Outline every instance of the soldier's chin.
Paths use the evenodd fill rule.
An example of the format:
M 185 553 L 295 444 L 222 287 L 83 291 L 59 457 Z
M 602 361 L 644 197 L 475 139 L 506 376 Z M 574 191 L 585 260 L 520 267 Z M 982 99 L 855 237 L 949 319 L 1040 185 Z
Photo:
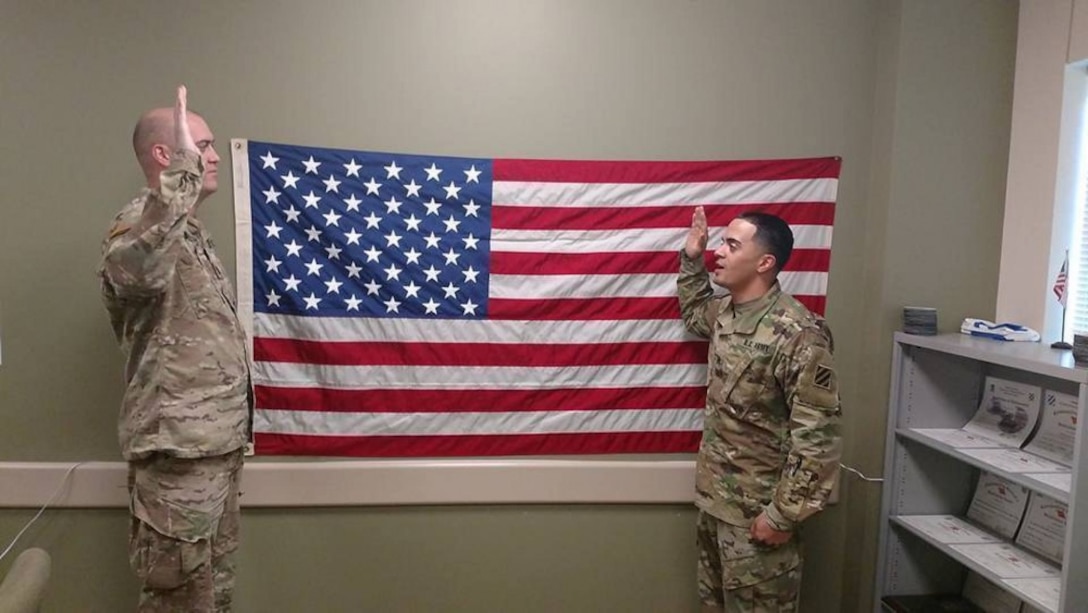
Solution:
M 711 276 L 712 282 L 717 285 L 722 287 L 726 287 L 726 275 L 724 269 L 719 268 L 715 269 Z

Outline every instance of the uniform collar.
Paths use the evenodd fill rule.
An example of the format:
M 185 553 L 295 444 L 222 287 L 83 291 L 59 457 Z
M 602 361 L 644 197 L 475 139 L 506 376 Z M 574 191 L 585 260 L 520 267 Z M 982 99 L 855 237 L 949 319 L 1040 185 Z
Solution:
M 724 333 L 754 334 L 760 322 L 768 312 L 777 302 L 782 293 L 779 284 L 776 280 L 769 290 L 761 297 L 740 305 L 736 305 L 731 301 L 723 308 L 719 318 L 719 324 Z
M 189 214 L 186 221 L 187 229 L 190 234 L 204 238 L 206 237 L 206 233 L 205 228 L 201 221 L 193 214 Z

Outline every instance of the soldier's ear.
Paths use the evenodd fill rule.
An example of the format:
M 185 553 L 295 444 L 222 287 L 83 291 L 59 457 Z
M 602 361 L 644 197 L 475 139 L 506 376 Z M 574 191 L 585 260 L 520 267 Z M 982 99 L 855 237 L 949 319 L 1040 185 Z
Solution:
M 757 271 L 761 274 L 774 270 L 776 266 L 777 261 L 774 255 L 770 253 L 766 253 L 761 256 L 759 263 L 757 265 Z
M 171 150 L 164 144 L 154 144 L 151 148 L 151 156 L 156 162 L 163 166 L 169 166 L 171 158 Z

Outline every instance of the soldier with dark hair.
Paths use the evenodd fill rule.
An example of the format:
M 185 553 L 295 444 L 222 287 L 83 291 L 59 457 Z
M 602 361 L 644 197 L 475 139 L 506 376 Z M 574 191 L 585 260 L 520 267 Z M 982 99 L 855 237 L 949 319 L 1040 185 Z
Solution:
M 802 559 L 799 531 L 802 522 L 825 507 L 837 479 L 841 452 L 840 424 L 841 412 L 831 334 L 824 321 L 780 289 L 777 277 L 792 253 L 793 233 L 783 220 L 767 213 L 744 213 L 726 228 L 722 244 L 714 253 L 717 265 L 708 277 L 704 257 L 709 237 L 704 210 L 698 207 L 682 252 L 678 288 L 682 316 L 688 331 L 710 340 L 708 384 L 703 433 L 697 460 L 696 487 L 699 595 L 705 611 L 797 611 Z M 728 296 L 714 297 L 710 281 L 729 290 Z
M 229 611 L 234 583 L 233 555 L 239 540 L 239 478 L 249 433 L 252 402 L 250 370 L 245 335 L 237 316 L 234 293 L 206 230 L 196 216 L 197 207 L 217 188 L 218 157 L 212 132 L 201 116 L 187 112 L 186 89 L 179 86 L 174 107 L 153 109 L 140 117 L 132 137 L 135 153 L 148 185 L 118 214 L 103 244 L 103 258 L 99 272 L 103 296 L 116 337 L 126 357 L 126 386 L 118 423 L 121 453 L 128 462 L 131 521 L 129 550 L 132 567 L 142 583 L 139 611 Z

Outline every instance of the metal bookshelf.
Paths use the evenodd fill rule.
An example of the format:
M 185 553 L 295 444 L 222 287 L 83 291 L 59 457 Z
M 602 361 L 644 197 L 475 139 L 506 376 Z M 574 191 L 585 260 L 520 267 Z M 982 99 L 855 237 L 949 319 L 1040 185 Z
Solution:
M 1078 419 L 1069 491 L 1021 472 L 1006 470 L 916 430 L 934 428 L 960 428 L 968 422 L 979 407 L 984 379 L 991 375 L 1077 396 L 1079 411 L 1088 404 L 1088 368 L 1076 366 L 1069 352 L 1036 343 L 1003 342 L 957 334 L 918 336 L 896 333 L 894 343 L 881 517 L 874 611 L 883 612 L 882 597 L 893 595 L 959 593 L 968 570 L 973 570 L 1036 608 L 1056 613 L 1088 610 L 1088 525 L 1088 471 L 1080 470 L 1087 459 L 1085 430 L 1087 419 Z M 1060 597 L 1057 607 L 1023 588 L 1023 581 L 1001 577 L 963 553 L 963 548 L 937 541 L 902 520 L 912 515 L 965 515 L 982 469 L 1068 504 L 1063 564 L 1044 563 L 1039 567 L 1060 578 Z M 1035 558 L 1029 552 L 1017 551 L 1027 558 Z

